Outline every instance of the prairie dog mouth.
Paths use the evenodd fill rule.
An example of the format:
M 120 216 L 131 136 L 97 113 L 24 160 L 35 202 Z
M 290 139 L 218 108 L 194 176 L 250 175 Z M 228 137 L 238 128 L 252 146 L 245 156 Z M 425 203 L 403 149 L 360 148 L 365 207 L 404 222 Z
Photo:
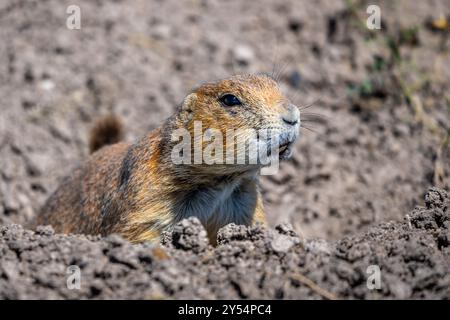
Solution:
M 294 142 L 295 141 L 289 141 L 279 146 L 278 151 L 279 158 L 283 160 L 286 159 L 290 158 L 292 154 L 292 146 Z
M 293 152 L 293 146 L 297 140 L 298 136 L 298 129 L 296 130 L 292 130 L 286 133 L 286 132 L 280 135 L 279 140 L 280 142 L 278 147 L 278 151 L 279 159 L 283 160 L 288 159 L 292 156 Z
M 287 150 L 290 144 L 289 142 L 287 143 L 286 143 L 282 145 L 278 148 L 278 152 L 281 153 L 282 153 Z

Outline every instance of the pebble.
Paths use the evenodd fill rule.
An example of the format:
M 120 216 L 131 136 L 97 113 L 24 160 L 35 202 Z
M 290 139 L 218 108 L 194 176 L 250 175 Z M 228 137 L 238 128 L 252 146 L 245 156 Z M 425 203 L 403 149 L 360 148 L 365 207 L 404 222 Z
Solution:
M 233 59 L 240 64 L 244 65 L 248 65 L 253 61 L 255 56 L 252 48 L 248 46 L 244 45 L 236 45 L 238 46 L 234 47 L 232 52 L 233 54 Z
M 286 235 L 280 234 L 274 234 L 274 237 L 270 243 L 270 246 L 272 250 L 278 253 L 285 253 L 289 251 L 289 249 L 293 247 L 296 243 L 295 238 Z

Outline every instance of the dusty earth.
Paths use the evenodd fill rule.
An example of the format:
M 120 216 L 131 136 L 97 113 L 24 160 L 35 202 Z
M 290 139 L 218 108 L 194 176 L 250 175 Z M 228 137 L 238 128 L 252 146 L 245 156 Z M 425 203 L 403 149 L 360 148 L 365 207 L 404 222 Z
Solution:
M 5 0 L 0 2 L 0 229 L 0 298 L 373 298 L 450 298 L 449 222 L 450 158 L 450 55 L 450 1 L 369 1 L 381 7 L 382 29 L 370 31 L 365 27 L 367 1 L 198 1 L 109 1 Z M 192 87 L 201 82 L 246 72 L 274 72 L 287 95 L 298 105 L 315 104 L 304 112 L 318 113 L 326 117 L 308 116 L 314 122 L 304 122 L 316 132 L 303 130 L 294 156 L 276 175 L 264 177 L 262 185 L 267 213 L 273 230 L 228 226 L 221 233 L 218 248 L 209 247 L 196 221 L 185 221 L 166 236 L 164 246 L 132 245 L 115 236 L 104 238 L 56 235 L 46 226 L 34 233 L 19 226 L 30 220 L 65 175 L 88 156 L 87 136 L 92 123 L 101 116 L 112 112 L 123 118 L 130 141 L 158 126 L 165 117 L 169 116 Z M 66 267 L 75 264 L 82 270 L 82 290 L 66 289 Z M 381 290 L 368 290 L 366 283 L 368 265 L 378 265 L 383 273 Z M 66 27 L 66 7 L 75 4 L 81 8 L 81 30 L 71 30 Z
M 93 237 L 56 235 L 50 227 L 40 227 L 35 233 L 17 225 L 0 227 L 0 298 L 12 299 L 48 298 L 72 298 L 165 299 L 169 298 L 232 299 L 315 299 L 319 298 L 334 299 L 352 298 L 365 299 L 394 298 L 404 299 L 409 298 L 450 298 L 450 198 L 444 190 L 430 189 L 425 198 L 426 207 L 418 207 L 402 222 L 382 223 L 362 235 L 346 237 L 336 242 L 300 239 L 289 225 L 277 225 L 273 231 L 258 226 L 252 227 L 229 225 L 220 230 L 218 237 L 218 246 L 213 248 L 208 243 L 206 232 L 196 218 L 184 220 L 175 226 L 173 232 L 164 237 L 163 246 L 146 244 L 132 245 L 114 234 L 103 239 Z M 66 284 L 71 274 L 67 269 L 70 264 L 79 266 L 81 275 L 80 290 L 69 290 Z M 368 290 L 367 281 L 373 265 L 377 265 L 381 271 L 380 289 Z

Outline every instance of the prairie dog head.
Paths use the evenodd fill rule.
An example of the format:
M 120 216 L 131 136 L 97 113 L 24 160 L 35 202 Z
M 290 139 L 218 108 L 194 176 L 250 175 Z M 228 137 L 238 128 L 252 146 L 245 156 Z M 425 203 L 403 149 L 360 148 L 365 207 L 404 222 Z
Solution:
M 191 148 L 193 152 L 203 151 L 202 163 L 214 164 L 215 170 L 219 168 L 225 170 L 223 165 L 230 165 L 236 169 L 234 165 L 240 164 L 242 168 L 257 167 L 265 164 L 259 152 L 255 163 L 254 146 L 261 152 L 263 144 L 267 150 L 266 155 L 275 156 L 279 159 L 288 159 L 292 153 L 292 146 L 299 134 L 300 122 L 300 113 L 298 108 L 287 99 L 274 79 L 266 75 L 238 75 L 219 81 L 203 84 L 186 97 L 181 107 L 180 118 L 184 128 L 193 136 Z M 234 157 L 235 163 L 227 162 L 230 156 Z M 242 164 L 242 157 L 245 153 L 246 161 Z M 242 149 L 242 142 L 246 142 L 246 147 Z M 231 132 L 236 136 L 231 140 Z

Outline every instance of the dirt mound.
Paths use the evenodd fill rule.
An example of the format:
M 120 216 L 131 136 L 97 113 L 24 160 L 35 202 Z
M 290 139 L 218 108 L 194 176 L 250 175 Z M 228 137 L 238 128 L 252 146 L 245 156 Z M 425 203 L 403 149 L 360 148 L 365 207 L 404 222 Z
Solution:
M 165 234 L 162 246 L 147 244 L 132 245 L 115 234 L 104 238 L 55 234 L 50 227 L 41 227 L 35 232 L 23 229 L 20 225 L 0 226 L 0 299 L 83 298 L 125 298 L 148 299 L 183 298 L 225 299 L 246 298 L 250 299 L 265 298 L 285 299 L 356 298 L 360 299 L 383 298 L 423 298 L 438 299 L 450 297 L 450 198 L 444 190 L 433 188 L 425 196 L 425 207 L 418 207 L 406 217 L 404 222 L 389 222 L 371 228 L 364 234 L 345 238 L 336 242 L 300 239 L 289 225 L 280 225 L 272 229 L 228 225 L 219 231 L 217 247 L 209 246 L 204 228 L 195 217 L 185 220 L 176 225 L 171 233 Z M 380 288 L 371 290 L 367 287 L 369 266 L 377 266 L 381 273 Z M 80 267 L 80 289 L 69 289 L 67 285 L 73 266 Z

